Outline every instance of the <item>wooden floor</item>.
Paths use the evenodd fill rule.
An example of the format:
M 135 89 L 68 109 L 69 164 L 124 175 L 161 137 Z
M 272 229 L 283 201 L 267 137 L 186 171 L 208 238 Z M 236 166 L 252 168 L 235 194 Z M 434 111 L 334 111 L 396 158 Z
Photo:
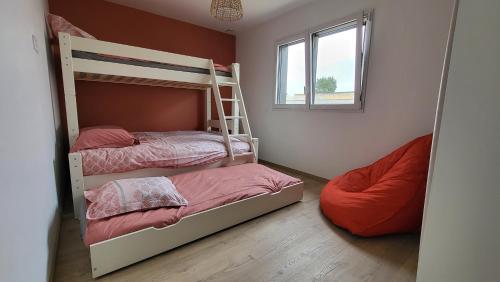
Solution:
M 318 206 L 319 194 L 326 181 L 292 171 L 284 170 L 289 174 L 303 179 L 305 183 L 304 197 L 303 201 L 223 231 L 99 278 L 97 281 L 343 281 L 398 281 L 415 281 L 418 252 L 418 235 L 408 235 L 389 236 L 366 239 L 354 236 L 334 226 L 322 216 Z M 80 239 L 78 222 L 66 214 L 62 223 L 54 281 L 92 281 L 88 251 Z

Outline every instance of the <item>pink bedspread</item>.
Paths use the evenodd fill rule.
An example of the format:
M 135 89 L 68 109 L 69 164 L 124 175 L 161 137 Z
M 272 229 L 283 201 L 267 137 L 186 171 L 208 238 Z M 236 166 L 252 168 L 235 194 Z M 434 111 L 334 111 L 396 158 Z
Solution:
M 270 169 L 262 165 L 251 163 L 241 165 L 204 170 L 182 174 L 170 177 L 180 194 L 187 199 L 189 205 L 181 207 L 163 208 L 141 212 L 135 212 L 119 215 L 104 219 L 96 220 L 88 220 L 84 238 L 85 245 L 89 245 L 125 234 L 153 226 L 159 228 L 176 223 L 183 217 L 226 204 L 261 194 L 277 192 L 287 186 L 299 183 L 301 180 Z
M 104 148 L 85 150 L 81 151 L 84 176 L 123 172 L 145 168 L 177 168 L 208 164 L 219 160 L 227 156 L 227 151 L 223 142 L 223 136 L 200 131 L 176 131 L 174 132 L 143 132 L 133 133 L 140 142 L 140 144 L 122 148 Z M 238 153 L 249 152 L 249 144 L 233 138 L 232 144 L 234 153 Z

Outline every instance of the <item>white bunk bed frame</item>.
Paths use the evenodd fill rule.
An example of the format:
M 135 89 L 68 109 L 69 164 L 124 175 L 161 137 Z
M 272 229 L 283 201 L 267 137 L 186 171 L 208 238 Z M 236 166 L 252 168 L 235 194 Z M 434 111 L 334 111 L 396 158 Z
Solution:
M 70 147 L 74 144 L 79 134 L 78 116 L 76 102 L 75 80 L 84 80 L 204 90 L 206 100 L 205 130 L 212 133 L 216 127 L 223 136 L 229 156 L 213 164 L 174 169 L 170 168 L 153 168 L 141 169 L 128 172 L 86 176 L 83 175 L 82 158 L 80 152 L 69 153 L 69 160 L 74 213 L 76 218 L 83 214 L 81 209 L 84 201 L 83 191 L 113 180 L 137 177 L 168 176 L 186 172 L 210 168 L 242 164 L 248 162 L 256 162 L 258 158 L 258 139 L 252 137 L 239 82 L 239 64 L 233 63 L 231 67 L 231 77 L 217 75 L 212 60 L 194 57 L 86 38 L 72 36 L 66 33 L 59 33 L 59 40 L 69 143 Z M 278 193 L 260 195 L 185 217 L 175 224 L 159 229 L 153 227 L 127 234 L 91 245 L 90 252 L 93 278 L 97 277 L 163 252 L 253 218 L 302 200 L 303 183 L 285 187 Z M 208 70 L 208 74 L 98 60 L 90 58 L 73 57 L 73 51 L 78 51 L 101 55 Z M 250 143 L 250 152 L 238 155 L 232 152 L 231 137 Z M 221 98 L 219 86 L 228 86 L 232 88 L 232 98 L 228 99 Z M 211 100 L 212 94 L 215 99 L 219 120 L 212 120 Z M 232 102 L 232 116 L 226 116 L 223 109 L 223 102 Z M 243 134 L 240 134 L 240 120 L 243 128 Z

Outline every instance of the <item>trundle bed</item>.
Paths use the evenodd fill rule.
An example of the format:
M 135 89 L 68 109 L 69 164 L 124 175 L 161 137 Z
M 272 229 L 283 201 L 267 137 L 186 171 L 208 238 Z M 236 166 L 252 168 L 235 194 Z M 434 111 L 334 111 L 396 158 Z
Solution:
M 62 70 L 69 143 L 72 147 L 79 136 L 78 116 L 76 102 L 75 80 L 88 80 L 93 81 L 195 89 L 203 90 L 206 99 L 205 132 L 135 133 L 143 147 L 115 149 L 111 148 L 71 152 L 69 158 L 74 214 L 82 223 L 85 243 L 89 246 L 93 278 L 97 277 L 229 227 L 302 200 L 303 183 L 299 180 L 256 164 L 258 157 L 258 139 L 252 137 L 239 83 L 239 64 L 232 64 L 229 71 L 216 67 L 211 60 L 79 37 L 62 32 L 58 35 Z M 183 194 L 195 193 L 187 207 L 167 208 L 134 212 L 95 221 L 86 222 L 85 214 L 87 203 L 84 197 L 84 191 L 98 187 L 110 181 L 140 177 L 169 176 Z M 181 152 L 197 146 L 192 144 L 183 149 L 181 139 L 186 138 L 198 145 L 199 139 L 193 140 L 194 135 L 211 144 L 209 150 L 202 146 L 196 152 L 197 156 L 173 153 L 162 147 L 148 146 L 156 142 L 172 144 L 176 142 Z M 232 87 L 232 98 L 221 98 L 219 88 L 223 86 Z M 233 103 L 231 116 L 225 116 L 222 102 Z M 212 95 L 217 107 L 218 120 L 212 120 L 211 107 Z M 202 197 L 205 187 L 212 187 L 214 192 Z M 155 158 L 145 160 L 142 149 Z M 93 162 L 104 161 L 103 165 L 92 166 Z M 134 154 L 141 155 L 141 162 L 134 158 Z M 203 202 L 202 207 L 192 205 Z M 119 161 L 108 163 L 112 158 Z
M 258 164 L 251 163 L 236 166 L 216 168 L 186 173 L 170 177 L 180 193 L 184 195 L 189 202 L 188 206 L 177 208 L 163 208 L 141 212 L 134 212 L 99 220 L 89 220 L 84 226 L 84 241 L 90 250 L 93 277 L 97 277 L 125 266 L 166 251 L 232 226 L 294 203 L 302 199 L 303 184 L 300 180 L 284 175 Z M 84 213 L 81 220 L 85 220 Z

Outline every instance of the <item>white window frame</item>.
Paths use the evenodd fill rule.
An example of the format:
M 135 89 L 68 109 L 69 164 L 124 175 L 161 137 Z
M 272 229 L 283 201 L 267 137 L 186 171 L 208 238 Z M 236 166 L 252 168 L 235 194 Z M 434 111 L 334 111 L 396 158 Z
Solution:
M 366 10 L 362 10 L 349 16 L 311 28 L 305 31 L 283 39 L 276 42 L 275 47 L 275 67 L 274 80 L 275 82 L 273 94 L 273 109 L 292 109 L 315 110 L 348 111 L 346 112 L 360 112 L 364 111 L 364 104 L 366 93 L 366 81 L 371 38 L 373 15 L 373 9 Z M 356 53 L 359 54 L 356 58 L 355 75 L 354 104 L 327 105 L 313 104 L 314 95 L 313 70 L 314 67 L 313 62 L 313 35 L 318 32 L 339 26 L 356 20 L 357 26 L 365 25 L 365 32 L 363 41 L 362 27 L 357 29 Z M 306 83 L 304 91 L 306 101 L 305 104 L 277 104 L 278 96 L 279 52 L 279 46 L 302 40 L 305 42 L 305 47 L 306 51 L 305 58 L 305 66 Z
M 314 110 L 318 109 L 343 110 L 361 110 L 361 66 L 362 38 L 362 28 L 357 28 L 363 25 L 363 11 L 358 12 L 347 17 L 330 22 L 310 29 L 307 36 L 311 39 L 310 51 L 311 55 L 311 64 L 310 66 L 311 72 L 310 105 L 310 109 Z M 315 58 L 314 41 L 313 36 L 317 33 L 344 25 L 351 22 L 355 22 L 356 28 L 356 50 L 354 94 L 354 104 L 346 104 L 331 105 L 313 104 L 315 93 L 314 74 L 316 66 L 314 58 Z
M 273 101 L 273 109 L 299 109 L 304 110 L 308 109 L 309 105 L 309 81 L 310 77 L 309 58 L 308 46 L 310 45 L 307 31 L 306 31 L 284 38 L 275 42 L 275 56 L 274 54 L 275 62 L 274 82 Z M 304 88 L 305 102 L 304 104 L 280 104 L 276 102 L 278 102 L 279 78 L 279 68 L 280 64 L 279 51 L 280 46 L 296 42 L 301 42 L 301 41 L 305 43 L 305 84 Z

